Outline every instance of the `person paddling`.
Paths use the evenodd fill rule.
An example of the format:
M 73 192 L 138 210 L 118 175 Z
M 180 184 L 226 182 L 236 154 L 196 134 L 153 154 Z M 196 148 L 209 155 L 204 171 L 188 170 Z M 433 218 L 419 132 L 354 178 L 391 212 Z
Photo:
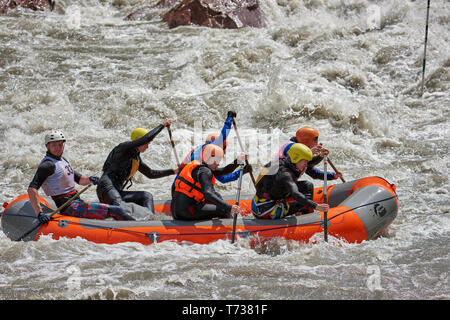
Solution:
M 217 218 L 230 218 L 230 213 L 239 215 L 240 207 L 236 205 L 231 205 L 222 200 L 222 196 L 215 191 L 214 187 L 216 176 L 226 174 L 225 170 L 218 167 L 224 155 L 223 149 L 215 144 L 206 144 L 202 150 L 201 161 L 197 160 L 193 160 L 184 167 L 175 181 L 175 187 L 171 204 L 171 211 L 174 219 L 185 220 L 199 220 Z
M 82 175 L 73 169 L 69 163 L 62 155 L 64 151 L 66 139 L 65 135 L 60 131 L 55 130 L 45 135 L 45 144 L 47 149 L 46 156 L 42 159 L 36 172 L 28 188 L 28 194 L 32 207 L 38 218 L 40 223 L 48 223 L 51 219 L 44 214 L 40 204 L 38 191 L 41 186 L 46 195 L 51 197 L 58 208 L 63 205 L 76 194 L 75 183 L 82 185 L 97 184 L 99 178 L 94 176 L 89 177 Z M 69 203 L 60 210 L 60 214 L 77 217 L 93 219 L 103 219 L 111 217 L 117 220 L 136 220 L 119 207 L 96 202 L 85 202 L 78 197 Z
M 323 160 L 324 156 L 329 154 L 329 150 L 321 145 L 318 141 L 319 137 L 319 133 L 316 128 L 308 127 L 302 127 L 297 130 L 295 136 L 291 138 L 289 142 L 285 143 L 280 149 L 278 153 L 278 159 L 282 158 L 286 158 L 289 150 L 295 143 L 301 143 L 305 145 L 310 148 L 313 154 L 313 158 L 308 163 L 305 173 L 314 179 L 324 180 L 324 172 L 321 170 L 314 167 L 317 165 Z M 334 180 L 342 178 L 342 173 L 338 172 L 329 172 L 327 175 L 327 180 Z
M 307 169 L 308 161 L 312 161 L 312 150 L 305 145 L 300 143 L 294 143 L 287 152 L 287 157 L 272 161 L 265 165 L 260 175 L 257 180 L 256 189 L 256 193 L 252 201 L 252 212 L 255 217 L 261 219 L 277 219 L 303 211 L 303 214 L 315 209 L 321 211 L 329 210 L 328 204 L 319 204 L 312 201 L 311 187 L 312 183 L 308 181 L 297 181 Z M 287 202 L 291 196 L 295 200 L 292 202 Z
M 187 164 L 194 160 L 201 161 L 202 153 L 204 146 L 208 144 L 213 144 L 218 146 L 222 148 L 226 148 L 227 144 L 227 138 L 231 130 L 232 123 L 234 118 L 236 117 L 236 113 L 233 111 L 228 111 L 226 120 L 225 120 L 223 128 L 218 136 L 214 134 L 214 136 L 209 137 L 204 144 L 196 147 L 187 155 L 180 167 L 182 169 Z
M 240 170 L 236 170 L 241 162 L 247 160 L 248 155 L 242 152 L 232 163 L 226 166 L 233 172 L 220 176 L 216 176 L 216 180 L 224 184 L 230 182 L 236 181 L 240 175 Z M 210 133 L 204 143 L 208 143 L 218 138 L 219 135 L 215 133 Z M 252 172 L 252 167 L 250 164 L 246 164 L 243 169 L 243 174 L 247 173 Z M 225 155 L 226 153 L 226 149 L 229 142 L 225 141 L 222 147 Z
M 131 135 L 131 141 L 126 141 L 116 146 L 109 154 L 103 166 L 103 173 L 97 187 L 97 195 L 100 201 L 104 203 L 120 206 L 122 202 L 131 202 L 147 208 L 154 214 L 155 212 L 153 198 L 152 194 L 147 191 L 128 191 L 124 190 L 128 184 L 128 189 L 132 184 L 132 179 L 135 173 L 138 171 L 145 175 L 147 178 L 152 179 L 160 178 L 179 173 L 179 168 L 162 170 L 156 170 L 152 169 L 141 160 L 141 153 L 146 151 L 151 141 L 166 127 L 171 126 L 171 120 L 165 119 L 162 123 L 151 131 L 143 128 L 138 128 L 134 129 Z
M 201 154 L 204 147 L 209 144 L 213 144 L 221 147 L 225 155 L 226 149 L 228 145 L 227 137 L 231 129 L 232 123 L 237 114 L 233 111 L 228 111 L 226 120 L 220 134 L 214 133 L 209 134 L 206 139 L 204 144 L 198 146 L 192 149 L 189 153 L 184 159 L 180 166 L 180 170 L 184 168 L 187 164 L 195 160 L 201 161 Z M 222 183 L 226 183 L 234 181 L 238 179 L 240 171 L 235 169 L 238 168 L 240 161 L 248 159 L 246 153 L 241 153 L 239 157 L 225 167 L 222 172 L 228 172 L 227 174 L 214 176 L 218 181 Z M 253 170 L 250 164 L 249 164 L 244 167 L 243 175 Z M 172 195 L 175 187 L 175 182 L 179 175 L 177 175 L 172 186 Z

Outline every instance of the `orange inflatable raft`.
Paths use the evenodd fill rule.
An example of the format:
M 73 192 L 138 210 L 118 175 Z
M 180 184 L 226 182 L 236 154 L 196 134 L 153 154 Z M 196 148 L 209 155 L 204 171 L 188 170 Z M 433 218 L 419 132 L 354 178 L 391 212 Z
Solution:
M 183 221 L 170 219 L 130 221 L 96 220 L 77 218 L 56 214 L 52 216 L 51 221 L 47 224 L 40 226 L 29 201 L 28 195 L 21 195 L 9 203 L 5 203 L 2 215 L 2 230 L 11 240 L 38 240 L 41 235 L 50 235 L 55 239 L 62 237 L 72 238 L 79 237 L 98 243 L 114 244 L 125 242 L 138 242 L 144 244 L 150 244 L 165 241 L 188 242 L 204 244 L 221 239 L 231 239 L 233 219 L 217 219 L 198 221 Z M 368 177 L 327 187 L 327 199 L 330 206 L 327 217 L 328 235 L 344 239 L 352 244 L 377 238 L 391 223 L 395 219 L 398 209 L 398 201 L 394 185 L 379 177 Z M 239 204 L 250 214 L 237 218 L 236 237 L 247 237 L 256 236 L 260 239 L 279 237 L 287 239 L 308 242 L 314 234 L 323 233 L 324 220 L 323 213 L 317 212 L 303 215 L 289 216 L 283 219 L 271 220 L 254 219 L 251 213 L 251 196 L 242 196 Z M 160 201 L 155 204 L 156 212 L 170 214 L 170 201 Z M 323 187 L 314 189 L 314 202 L 323 203 Z M 40 199 L 45 213 L 50 213 L 55 209 L 42 197 Z M 226 200 L 230 203 L 234 204 L 234 200 Z

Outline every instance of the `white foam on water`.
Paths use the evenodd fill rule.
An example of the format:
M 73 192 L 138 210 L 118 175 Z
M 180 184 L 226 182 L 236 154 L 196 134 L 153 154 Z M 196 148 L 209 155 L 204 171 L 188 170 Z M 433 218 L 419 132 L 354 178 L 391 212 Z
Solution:
M 111 245 L 95 244 L 79 238 L 54 240 L 46 236 L 36 242 L 15 243 L 0 232 L 0 254 L 3 270 L 0 274 L 0 297 L 18 299 L 418 299 L 448 299 L 449 223 L 449 96 L 448 15 L 445 1 L 432 1 L 430 15 L 424 95 L 420 97 L 426 6 L 420 1 L 313 0 L 269 0 L 260 2 L 266 16 L 266 27 L 261 29 L 222 30 L 188 26 L 170 29 L 159 18 L 166 10 L 152 9 L 142 16 L 148 20 L 124 21 L 124 16 L 150 3 L 139 0 L 105 1 L 71 1 L 61 0 L 53 12 L 11 11 L 0 19 L 0 138 L 0 200 L 4 203 L 25 192 L 45 151 L 42 138 L 49 129 L 60 129 L 68 136 L 65 155 L 75 169 L 86 175 L 100 175 L 104 160 L 114 146 L 128 139 L 134 127 L 155 128 L 166 117 L 173 119 L 172 132 L 180 160 L 209 133 L 221 131 L 228 109 L 236 111 L 238 128 L 256 175 L 300 126 L 313 126 L 319 130 L 321 142 L 330 150 L 330 157 L 348 181 L 368 176 L 381 176 L 397 186 L 400 206 L 397 218 L 380 239 L 352 245 L 331 237 L 327 244 L 319 233 L 310 244 L 275 239 L 256 247 L 247 239 L 240 239 L 235 246 L 225 239 L 206 245 L 167 243 L 145 246 L 134 243 Z M 154 139 L 141 158 L 154 169 L 174 168 L 175 160 L 166 129 Z M 132 190 L 150 190 L 156 199 L 168 199 L 173 176 L 152 181 L 137 173 Z M 229 163 L 241 151 L 232 129 L 224 163 Z M 225 195 L 235 195 L 236 183 L 218 184 L 216 190 Z M 242 193 L 252 194 L 255 188 L 245 176 Z M 82 196 L 89 201 L 98 200 L 92 190 Z M 304 177 L 318 187 L 323 182 Z

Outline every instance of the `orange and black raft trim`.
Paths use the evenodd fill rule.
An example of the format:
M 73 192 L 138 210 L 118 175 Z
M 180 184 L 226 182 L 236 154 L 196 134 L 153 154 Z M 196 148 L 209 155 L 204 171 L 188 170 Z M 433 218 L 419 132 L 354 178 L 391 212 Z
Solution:
M 216 219 L 200 221 L 160 220 L 134 221 L 95 220 L 72 217 L 56 214 L 48 224 L 42 225 L 25 237 L 23 241 L 38 240 L 41 235 L 50 235 L 55 239 L 62 237 L 72 238 L 79 237 L 98 243 L 114 244 L 125 242 L 136 242 L 147 244 L 165 241 L 188 242 L 204 244 L 223 239 L 231 239 L 233 219 Z M 398 211 L 398 200 L 394 185 L 379 177 L 367 177 L 360 179 L 327 187 L 328 202 L 330 206 L 327 222 L 329 235 L 344 239 L 350 243 L 356 243 L 377 238 L 394 220 Z M 237 221 L 236 234 L 241 237 L 249 237 L 255 235 L 263 239 L 279 237 L 291 240 L 307 242 L 317 233 L 323 233 L 323 213 L 315 212 L 305 215 L 289 216 L 283 219 L 271 220 L 255 219 L 251 216 L 240 217 Z M 20 195 L 8 204 L 4 204 L 5 209 L 2 215 L 2 230 L 11 240 L 17 240 L 38 224 L 27 195 Z M 163 201 L 155 204 L 156 211 L 160 213 L 170 213 L 170 201 Z M 240 205 L 250 213 L 252 196 L 248 195 L 240 199 Z M 314 202 L 323 203 L 323 187 L 314 189 Z M 39 198 L 46 213 L 54 210 L 44 198 Z M 234 205 L 232 200 L 226 201 Z

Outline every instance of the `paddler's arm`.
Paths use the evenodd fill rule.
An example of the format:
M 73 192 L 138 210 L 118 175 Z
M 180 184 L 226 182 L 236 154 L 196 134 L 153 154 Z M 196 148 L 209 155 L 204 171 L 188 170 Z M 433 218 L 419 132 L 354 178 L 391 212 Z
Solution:
M 239 165 L 239 163 L 245 160 L 247 160 L 248 156 L 248 155 L 243 152 L 238 156 L 238 158 L 234 160 L 234 162 L 229 164 L 224 167 L 218 168 L 214 171 L 214 176 L 216 176 L 216 178 L 220 176 L 228 175 L 232 173 L 236 170 Z M 233 181 L 235 180 L 230 180 Z
M 321 170 L 314 167 L 310 167 L 308 163 L 308 166 L 305 172 L 307 174 L 312 178 L 315 179 L 319 179 L 324 180 L 325 173 Z M 338 179 L 338 175 L 336 173 L 327 171 L 327 180 L 334 180 Z
M 289 190 L 290 194 L 297 202 L 303 206 L 307 206 L 316 209 L 316 208 L 318 204 L 311 200 L 307 199 L 303 193 L 299 192 L 298 187 L 296 183 L 292 178 L 292 177 L 289 173 L 285 172 L 281 175 L 280 180 L 280 182 Z
M 153 179 L 165 177 L 170 175 L 177 174 L 179 170 L 178 168 L 173 169 L 157 170 L 152 169 L 145 164 L 146 163 L 141 162 L 138 170 L 148 178 Z
M 236 116 L 236 113 L 233 111 L 228 111 L 227 118 L 225 121 L 224 125 L 219 136 L 215 139 L 208 143 L 212 143 L 217 145 L 221 147 L 226 140 L 229 133 L 230 133 L 233 120 Z
M 75 171 L 75 174 L 74 179 L 77 184 L 85 186 L 90 184 L 97 185 L 100 179 L 98 177 L 94 176 L 85 176 L 80 174 Z
M 308 162 L 308 167 L 313 167 L 319 164 L 324 158 L 324 157 L 318 154 L 319 155 L 314 155 L 311 161 Z
M 42 209 L 40 204 L 38 190 L 34 188 L 30 187 L 29 187 L 27 191 L 28 193 L 29 199 L 33 209 L 37 217 L 42 211 Z
M 229 164 L 224 167 L 220 167 L 215 170 L 213 175 L 217 177 L 227 175 L 233 173 L 235 170 L 239 165 L 236 159 L 234 162 Z
M 298 186 L 289 174 L 285 173 L 282 178 L 282 180 L 288 188 L 292 197 L 299 203 L 304 206 L 308 206 L 313 208 L 319 211 L 324 211 L 329 209 L 329 205 L 327 204 L 320 204 L 306 198 L 305 195 L 298 191 Z
M 231 212 L 232 206 L 221 199 L 216 193 L 211 183 L 212 179 L 212 173 L 210 169 L 201 166 L 198 170 L 198 180 L 202 188 L 202 191 L 205 197 L 206 202 L 214 203 L 218 208 L 225 210 L 227 212 Z
M 237 170 L 229 174 L 221 176 L 217 176 L 215 175 L 217 181 L 218 181 L 224 184 L 230 182 L 234 181 L 238 179 L 239 179 L 240 174 L 240 170 Z M 252 168 L 250 164 L 244 166 L 243 174 L 245 174 L 252 171 Z
M 149 132 L 142 137 L 133 141 L 128 141 L 121 144 L 122 148 L 130 148 L 128 149 L 136 148 L 151 142 L 164 128 L 171 125 L 171 120 L 167 119 L 165 119 L 162 124 L 159 125 Z
M 38 216 L 42 211 L 39 199 L 38 189 L 41 187 L 45 180 L 55 172 L 56 168 L 55 164 L 49 160 L 41 163 L 38 168 L 31 182 L 30 183 L 27 191 L 29 196 L 30 202 L 34 211 Z

